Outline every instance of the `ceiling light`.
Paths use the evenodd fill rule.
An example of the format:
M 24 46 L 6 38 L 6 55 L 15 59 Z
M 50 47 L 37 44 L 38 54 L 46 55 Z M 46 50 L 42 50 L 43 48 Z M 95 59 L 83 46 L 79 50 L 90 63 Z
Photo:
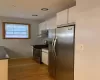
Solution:
M 50 9 L 46 8 L 42 8 L 41 10 L 44 11 L 48 11 Z
M 34 16 L 39 16 L 35 14 L 36 15 L 31 15 Z

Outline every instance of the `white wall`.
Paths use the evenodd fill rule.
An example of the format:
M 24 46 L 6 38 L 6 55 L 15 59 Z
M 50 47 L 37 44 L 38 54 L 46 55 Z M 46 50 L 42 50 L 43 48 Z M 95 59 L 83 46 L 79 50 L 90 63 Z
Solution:
M 100 80 L 100 35 L 99 37 L 100 31 L 100 0 L 76 0 L 77 6 L 76 4 L 78 13 L 76 21 L 76 41 L 75 58 L 75 79 L 73 80 Z M 80 45 L 83 45 L 83 49 L 81 49 Z
M 35 39 L 36 39 L 38 32 L 38 22 L 36 21 L 23 19 L 13 18 L 0 17 L 0 46 L 5 46 L 7 48 L 9 56 L 11 57 L 9 58 L 19 58 L 28 57 L 32 57 L 32 53 L 31 42 L 32 44 Z M 31 39 L 24 40 L 16 39 L 17 40 L 8 39 L 10 40 L 6 39 L 2 39 L 2 22 L 14 22 L 18 23 L 16 22 L 21 23 L 27 23 L 31 24 Z

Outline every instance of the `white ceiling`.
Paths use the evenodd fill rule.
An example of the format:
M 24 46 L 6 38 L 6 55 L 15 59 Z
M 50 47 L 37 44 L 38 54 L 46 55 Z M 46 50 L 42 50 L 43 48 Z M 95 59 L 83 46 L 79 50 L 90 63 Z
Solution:
M 62 10 L 72 6 L 75 5 L 75 0 L 0 0 L 0 16 L 12 17 L 21 18 L 29 19 L 40 20 L 44 20 L 55 15 L 56 13 Z M 48 11 L 41 11 L 41 8 L 47 8 L 50 10 Z M 37 14 L 38 16 L 36 17 L 32 16 L 32 14 Z

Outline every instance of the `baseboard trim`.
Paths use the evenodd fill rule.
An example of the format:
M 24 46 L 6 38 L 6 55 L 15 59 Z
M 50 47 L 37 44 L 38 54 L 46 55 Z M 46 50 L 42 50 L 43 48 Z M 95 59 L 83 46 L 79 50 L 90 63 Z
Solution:
M 27 59 L 31 58 L 32 59 L 34 57 L 21 57 L 19 58 L 8 58 L 11 59 Z

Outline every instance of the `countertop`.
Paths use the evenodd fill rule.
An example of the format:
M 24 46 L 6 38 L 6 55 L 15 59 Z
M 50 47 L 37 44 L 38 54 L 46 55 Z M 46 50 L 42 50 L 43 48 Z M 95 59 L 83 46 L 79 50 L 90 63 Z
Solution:
M 6 51 L 4 46 L 0 46 L 0 60 L 6 59 L 10 58 L 9 57 Z

